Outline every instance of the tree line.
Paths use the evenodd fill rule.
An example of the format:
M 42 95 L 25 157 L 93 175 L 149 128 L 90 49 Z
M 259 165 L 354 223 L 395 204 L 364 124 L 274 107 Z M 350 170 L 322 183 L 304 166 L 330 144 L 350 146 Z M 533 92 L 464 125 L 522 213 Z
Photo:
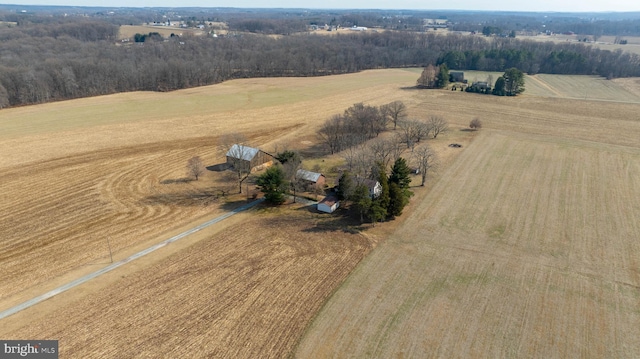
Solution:
M 425 120 L 408 118 L 405 104 L 401 101 L 394 101 L 388 104 L 378 107 L 357 103 L 350 107 L 341 114 L 331 116 L 321 127 L 318 131 L 318 137 L 330 154 L 340 153 L 345 160 L 345 170 L 355 175 L 365 178 L 374 178 L 379 165 L 386 169 L 399 158 L 407 150 L 411 150 L 419 172 L 426 176 L 426 172 L 431 166 L 432 162 L 422 165 L 424 157 L 429 158 L 432 153 L 429 148 L 429 153 L 416 152 L 416 147 L 429 147 L 421 144 L 428 138 L 435 138 L 439 135 L 449 130 L 448 123 L 443 117 L 434 115 Z M 379 134 L 388 130 L 393 123 L 393 135 L 378 138 Z M 425 184 L 426 177 L 423 176 L 421 185 Z
M 619 51 L 612 52 L 574 43 L 568 44 L 541 43 L 516 39 L 493 39 L 489 41 L 481 36 L 404 32 L 351 33 L 334 36 L 308 35 L 295 35 L 276 38 L 250 34 L 222 37 L 175 37 L 152 42 L 123 44 L 113 41 L 115 27 L 102 21 L 82 19 L 54 25 L 28 24 L 0 29 L 0 108 L 129 91 L 167 91 L 217 83 L 234 78 L 329 75 L 355 72 L 367 69 L 409 67 L 446 64 L 449 68 L 500 71 L 515 67 L 529 73 L 547 72 L 552 73 L 600 75 L 610 77 L 640 76 L 640 56 Z

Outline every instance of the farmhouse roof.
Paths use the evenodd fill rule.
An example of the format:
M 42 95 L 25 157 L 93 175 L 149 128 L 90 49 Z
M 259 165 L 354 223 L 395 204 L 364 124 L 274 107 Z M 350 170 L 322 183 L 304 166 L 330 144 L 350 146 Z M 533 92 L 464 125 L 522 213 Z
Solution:
M 379 183 L 378 181 L 358 176 L 355 179 L 358 184 L 364 184 L 369 190 L 373 191 L 375 188 L 375 187 L 379 185 Z
M 229 150 L 226 154 L 226 156 L 243 160 L 250 161 L 253 159 L 260 150 L 259 149 L 246 146 L 242 145 L 234 144 Z
M 316 183 L 318 180 L 322 175 L 323 174 L 300 169 L 296 172 L 296 177 L 308 181 Z

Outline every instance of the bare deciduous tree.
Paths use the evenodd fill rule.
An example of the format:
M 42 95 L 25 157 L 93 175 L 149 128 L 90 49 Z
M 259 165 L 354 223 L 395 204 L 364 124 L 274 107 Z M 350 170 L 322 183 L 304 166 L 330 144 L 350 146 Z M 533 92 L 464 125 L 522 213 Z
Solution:
M 382 115 L 379 109 L 374 106 L 365 105 L 362 103 L 356 103 L 344 111 L 344 116 L 351 129 L 352 134 L 360 134 L 364 136 L 368 139 L 378 136 L 383 131 L 386 129 L 386 117 Z
M 205 173 L 205 167 L 202 160 L 199 156 L 195 156 L 189 159 L 186 167 L 188 176 L 192 176 L 195 177 L 196 181 L 198 180 L 201 175 Z
M 390 163 L 396 160 L 395 153 L 399 156 L 402 151 L 401 146 L 399 142 L 393 139 L 376 139 L 369 143 L 367 147 L 369 152 L 376 162 L 380 162 L 384 167 L 385 169 L 389 167 Z
M 482 128 L 482 123 L 480 119 L 476 117 L 477 118 L 472 119 L 469 125 L 470 128 L 474 130 L 478 130 L 478 129 Z
M 219 142 L 227 155 L 227 162 L 230 166 L 232 171 L 236 174 L 238 182 L 239 193 L 242 193 L 242 184 L 249 176 L 251 172 L 250 155 L 252 149 L 247 144 L 247 139 L 243 134 L 237 133 L 234 133 L 223 136 Z
M 298 171 L 301 167 L 302 157 L 299 152 L 289 150 L 284 152 L 279 153 L 277 157 L 282 164 L 282 168 L 284 173 L 285 179 L 288 181 L 290 188 L 293 192 L 293 202 L 296 202 L 297 195 L 297 191 L 302 190 L 304 183 L 298 176 Z M 286 161 L 278 157 L 283 157 L 286 153 Z
M 413 156 L 417 164 L 417 167 L 421 176 L 421 187 L 425 184 L 428 171 L 437 168 L 437 157 L 435 153 L 427 144 L 418 148 L 413 152 Z
M 334 115 L 324 123 L 318 132 L 318 135 L 323 143 L 327 146 L 331 154 L 339 152 L 347 146 L 345 146 L 347 131 L 345 124 L 345 118 L 341 115 Z
M 368 177 L 373 164 L 375 163 L 375 160 L 368 149 L 363 145 L 359 146 L 353 146 L 346 149 L 343 154 L 347 165 L 347 169 L 352 173 L 364 177 Z
M 437 77 L 437 72 L 436 67 L 430 64 L 423 71 L 417 82 L 418 87 L 429 88 L 434 88 Z
M 427 124 L 429 128 L 429 133 L 430 131 L 433 135 L 434 140 L 439 134 L 444 133 L 448 131 L 448 124 L 446 120 L 439 116 L 431 116 L 429 119 Z
M 418 143 L 423 139 L 427 138 L 429 134 L 430 130 L 430 129 L 429 125 L 421 121 L 416 121 L 414 136 L 414 140 L 417 144 Z
M 407 146 L 407 148 L 413 149 L 417 143 L 418 143 L 429 135 L 431 129 L 428 124 L 418 120 L 404 120 L 399 122 L 399 126 L 402 131 L 401 136 L 402 140 Z
M 410 120 L 404 120 L 399 122 L 399 126 L 402 132 L 397 135 L 399 140 L 406 144 L 407 148 L 414 148 L 415 127 L 416 121 Z
M 398 121 L 406 117 L 407 116 L 406 109 L 406 105 L 401 101 L 394 101 L 381 107 L 381 111 L 394 125 L 394 131 L 397 127 Z

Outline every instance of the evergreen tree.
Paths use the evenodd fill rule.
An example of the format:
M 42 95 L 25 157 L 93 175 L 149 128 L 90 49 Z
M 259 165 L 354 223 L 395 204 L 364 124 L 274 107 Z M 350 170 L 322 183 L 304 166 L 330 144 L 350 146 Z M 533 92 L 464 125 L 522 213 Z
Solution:
M 364 215 L 369 213 L 372 205 L 372 201 L 367 186 L 362 184 L 355 187 L 353 194 L 350 199 L 358 210 L 360 214 L 361 223 L 365 222 L 364 221 Z
M 383 164 L 378 163 L 377 170 L 377 176 L 376 180 L 380 183 L 382 190 L 379 196 L 374 200 L 372 204 L 370 217 L 374 223 L 379 220 L 381 220 L 386 217 L 387 213 L 390 203 L 389 184 L 385 169 Z
M 397 184 L 399 188 L 404 189 L 408 189 L 410 184 L 411 180 L 409 176 L 410 174 L 410 170 L 407 164 L 405 158 L 399 157 L 395 162 L 391 171 L 391 174 L 389 178 L 389 182 Z
M 285 193 L 288 187 L 288 184 L 286 180 L 284 171 L 280 165 L 276 165 L 268 168 L 265 172 L 257 178 L 256 183 L 264 194 L 267 202 L 274 204 L 281 204 L 285 202 Z
M 493 95 L 501 96 L 505 96 L 505 81 L 504 77 L 501 76 L 496 80 L 495 85 L 493 91 Z
M 524 92 L 524 84 L 525 84 L 523 72 L 516 68 L 511 68 L 506 70 L 503 76 L 505 83 L 505 92 L 507 96 L 515 96 L 520 93 Z
M 387 213 L 387 216 L 392 219 L 396 217 L 401 215 L 404 208 L 408 202 L 408 198 L 405 193 L 405 190 L 399 187 L 397 183 L 391 182 L 389 186 L 390 202 Z
M 349 171 L 345 171 L 338 181 L 337 194 L 338 199 L 343 200 L 349 199 L 352 195 L 354 191 L 354 184 L 353 177 Z
M 285 151 L 278 153 L 275 157 L 280 163 L 284 165 L 287 163 L 291 162 L 298 163 L 302 162 L 302 158 L 298 152 L 289 150 L 285 150 Z
M 448 85 L 449 81 L 449 70 L 446 64 L 445 65 L 444 63 L 439 66 L 437 78 L 436 83 L 436 87 L 439 88 L 444 88 Z
M 382 206 L 381 202 L 377 200 L 373 200 L 370 207 L 369 208 L 369 216 L 374 226 L 377 221 L 381 221 L 386 217 L 387 213 L 387 209 Z

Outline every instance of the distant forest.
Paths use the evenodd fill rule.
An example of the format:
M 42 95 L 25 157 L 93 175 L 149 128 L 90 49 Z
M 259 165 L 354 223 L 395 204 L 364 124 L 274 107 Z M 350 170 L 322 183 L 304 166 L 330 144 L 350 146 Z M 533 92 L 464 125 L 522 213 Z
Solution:
M 313 76 L 349 73 L 368 69 L 416 67 L 446 63 L 452 69 L 503 71 L 514 66 L 529 74 L 542 73 L 599 75 L 610 78 L 640 76 L 640 57 L 626 52 L 602 50 L 578 43 L 535 42 L 505 37 L 487 38 L 481 35 L 437 34 L 433 32 L 415 31 L 414 27 L 423 24 L 415 16 L 383 17 L 376 13 L 318 15 L 314 17 L 290 16 L 281 12 L 200 14 L 193 9 L 193 15 L 183 17 L 194 23 L 213 21 L 223 21 L 230 25 L 230 36 L 172 37 L 151 36 L 143 43 L 122 43 L 117 40 L 119 24 L 139 23 L 141 17 L 146 16 L 145 21 L 164 19 L 157 10 L 124 15 L 66 16 L 58 14 L 66 8 L 54 8 L 48 16 L 25 15 L 15 11 L 0 12 L 0 108 L 137 90 L 166 91 L 217 83 L 234 78 L 292 76 Z M 311 22 L 323 24 L 324 20 L 335 25 L 373 26 L 369 22 L 379 22 L 377 31 L 357 32 L 328 36 L 306 33 L 306 28 Z M 634 20 L 624 20 L 630 22 L 625 31 L 632 32 Z M 264 36 L 271 33 L 284 34 L 277 37 Z M 455 26 L 466 26 L 460 20 Z M 392 27 L 400 31 L 385 31 Z

